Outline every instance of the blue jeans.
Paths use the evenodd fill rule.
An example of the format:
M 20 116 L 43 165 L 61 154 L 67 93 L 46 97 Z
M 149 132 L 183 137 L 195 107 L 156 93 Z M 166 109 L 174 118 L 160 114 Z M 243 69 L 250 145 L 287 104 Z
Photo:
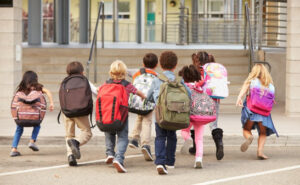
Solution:
M 177 140 L 176 131 L 166 130 L 159 127 L 159 125 L 155 122 L 156 137 L 155 138 L 155 153 L 156 157 L 155 164 L 158 165 L 166 165 L 173 166 L 175 163 L 175 156 Z M 167 145 L 166 143 L 167 140 Z
M 14 136 L 12 144 L 12 148 L 17 148 L 18 144 L 23 133 L 24 127 L 17 125 L 16 131 Z M 40 126 L 35 126 L 34 128 L 33 126 L 32 136 L 31 134 L 31 139 L 35 141 L 37 140 L 37 136 L 38 136 L 40 130 Z
M 125 123 L 125 128 L 124 126 L 123 130 L 115 132 L 116 133 L 105 132 L 106 151 L 106 155 L 109 156 L 113 156 L 115 157 L 114 161 L 115 160 L 123 164 L 124 158 L 125 158 L 124 155 L 127 149 L 127 147 L 129 142 L 128 137 L 128 118 Z M 116 138 L 116 134 L 118 136 L 117 143 L 117 152 L 115 153 Z

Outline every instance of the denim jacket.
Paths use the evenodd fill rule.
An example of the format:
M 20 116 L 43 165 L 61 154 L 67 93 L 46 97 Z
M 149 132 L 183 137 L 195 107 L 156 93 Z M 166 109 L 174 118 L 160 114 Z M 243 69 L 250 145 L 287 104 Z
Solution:
M 157 103 L 158 98 L 161 84 L 164 82 L 159 79 L 160 78 L 155 78 L 152 83 L 149 91 L 148 92 L 147 96 L 147 100 Z M 175 75 L 174 72 L 170 71 L 164 71 L 163 73 L 168 79 L 173 80 L 175 79 Z M 191 97 L 191 90 L 187 87 L 182 79 L 181 83 L 184 85 L 188 93 L 188 96 Z

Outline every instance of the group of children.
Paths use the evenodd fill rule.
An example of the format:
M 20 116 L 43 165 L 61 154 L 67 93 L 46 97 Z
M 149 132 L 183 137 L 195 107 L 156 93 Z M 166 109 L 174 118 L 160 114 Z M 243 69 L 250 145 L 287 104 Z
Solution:
M 154 158 L 151 153 L 151 135 L 153 111 L 142 115 L 138 115 L 129 141 L 128 134 L 128 114 L 121 111 L 122 118 L 112 124 L 122 124 L 121 128 L 111 131 L 104 119 L 108 111 L 103 110 L 111 106 L 102 98 L 109 97 L 103 95 L 105 87 L 101 86 L 98 90 L 93 84 L 88 83 L 91 90 L 86 93 L 98 94 L 96 104 L 96 115 L 97 125 L 101 130 L 105 132 L 106 154 L 106 164 L 113 164 L 120 173 L 126 172 L 124 164 L 124 155 L 128 147 L 137 148 L 141 147 L 142 152 L 146 161 L 153 161 Z M 150 74 L 153 79 L 146 94 L 125 79 L 128 72 L 126 65 L 120 60 L 115 61 L 111 64 L 109 74 L 110 78 L 104 85 L 112 84 L 121 86 L 126 93 L 123 97 L 127 103 L 130 98 L 133 94 L 138 96 L 145 102 L 151 102 L 156 104 L 162 93 L 161 88 L 164 81 L 162 77 L 171 82 L 177 80 L 175 71 L 178 61 L 177 55 L 171 51 L 165 51 L 160 55 L 159 60 L 155 54 L 151 53 L 146 54 L 143 59 L 143 70 L 135 72 L 132 76 L 133 80 L 142 73 Z M 272 79 L 267 69 L 261 64 L 256 64 L 249 75 L 244 84 L 238 97 L 236 105 L 243 107 L 242 112 L 242 117 L 243 133 L 246 140 L 241 146 L 241 152 L 246 151 L 253 139 L 251 130 L 257 128 L 259 135 L 259 139 L 257 155 L 260 160 L 269 158 L 263 153 L 263 149 L 266 137 L 274 133 L 277 134 L 270 115 L 263 115 L 253 112 L 247 105 L 248 101 L 243 101 L 243 96 L 252 92 L 251 88 L 255 85 L 259 84 L 262 90 L 271 90 L 274 94 L 274 89 Z M 92 135 L 89 119 L 90 110 L 87 114 L 79 116 L 66 116 L 68 112 L 62 108 L 64 115 L 66 134 L 67 158 L 70 166 L 77 166 L 77 159 L 81 158 L 80 147 L 86 143 L 91 139 Z M 175 168 L 175 155 L 177 143 L 177 138 L 176 131 L 162 128 L 155 119 L 155 163 L 158 174 L 168 174 L 168 168 Z M 180 70 L 178 75 L 182 78 L 180 82 L 185 89 L 190 99 L 192 95 L 192 89 L 201 91 L 205 82 L 203 66 L 208 63 L 215 62 L 215 58 L 204 51 L 201 51 L 192 55 L 192 60 L 191 65 L 185 66 Z M 191 120 L 189 126 L 181 131 L 182 136 L 185 141 L 181 149 L 181 153 L 190 153 L 195 155 L 195 168 L 202 168 L 204 124 L 199 123 Z M 17 92 L 21 91 L 28 95 L 33 91 L 41 91 L 49 96 L 50 104 L 50 112 L 54 109 L 52 97 L 51 93 L 38 83 L 38 78 L 35 72 L 31 71 L 26 71 L 21 82 L 17 89 Z M 223 130 L 218 127 L 218 118 L 220 99 L 213 99 L 216 106 L 216 118 L 214 122 L 209 123 L 211 131 L 216 147 L 216 159 L 221 160 L 224 155 L 223 140 Z M 67 73 L 69 78 L 75 76 L 80 76 L 84 77 L 84 68 L 80 62 L 71 62 L 67 67 Z M 23 131 L 23 126 L 17 125 L 10 156 L 14 157 L 21 154 L 17 151 L 17 146 Z M 35 125 L 29 145 L 33 151 L 39 151 L 35 143 L 40 127 Z M 115 119 L 114 107 L 117 100 L 113 98 L 113 111 L 110 111 L 111 120 Z M 80 135 L 75 138 L 75 125 L 81 130 Z M 163 72 L 159 75 L 155 70 L 159 64 Z M 65 93 L 72 94 L 72 88 L 66 88 Z M 76 102 L 72 102 L 74 107 Z

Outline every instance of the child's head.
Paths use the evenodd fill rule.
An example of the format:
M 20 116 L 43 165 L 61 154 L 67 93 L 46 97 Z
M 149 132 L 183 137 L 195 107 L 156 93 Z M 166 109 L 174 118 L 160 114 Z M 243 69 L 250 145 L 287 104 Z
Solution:
M 215 62 L 215 59 L 213 55 L 209 54 L 208 59 L 210 63 Z
M 25 94 L 29 94 L 30 92 L 30 91 L 34 90 L 41 91 L 43 87 L 44 86 L 38 83 L 38 78 L 37 74 L 33 71 L 26 71 L 23 75 L 22 79 L 19 85 L 18 86 L 17 91 L 21 91 L 25 93 Z
M 143 59 L 144 67 L 152 69 L 156 68 L 157 64 L 158 64 L 158 60 L 157 56 L 153 53 L 147 53 L 144 57 Z
M 194 65 L 188 65 L 190 66 L 185 66 L 180 70 L 178 74 L 183 77 L 184 81 L 185 82 L 187 83 L 200 81 L 201 79 L 201 75 Z
M 77 61 L 74 61 L 72 62 L 67 65 L 66 71 L 69 76 L 72 75 L 79 74 L 83 74 L 84 69 L 82 64 L 81 63 Z
M 196 66 L 200 66 L 198 65 L 202 66 L 205 65 L 205 64 L 210 62 L 209 60 L 209 56 L 207 52 L 203 51 L 200 51 L 196 54 L 195 61 L 193 64 Z
M 262 64 L 255 64 L 252 69 L 248 77 L 245 82 L 246 83 L 250 83 L 250 81 L 256 78 L 258 78 L 261 82 L 262 85 L 268 87 L 270 83 L 273 84 L 273 81 L 271 76 L 269 72 L 266 67 Z
M 160 64 L 162 69 L 165 70 L 169 70 L 171 71 L 175 69 L 177 64 L 177 60 L 178 60 L 177 56 L 174 52 L 170 51 L 167 51 L 163 52 L 160 56 Z
M 114 80 L 121 80 L 125 79 L 126 71 L 127 73 L 127 68 L 125 64 L 125 63 L 120 60 L 117 60 L 115 61 L 111 64 L 109 73 L 110 77 Z

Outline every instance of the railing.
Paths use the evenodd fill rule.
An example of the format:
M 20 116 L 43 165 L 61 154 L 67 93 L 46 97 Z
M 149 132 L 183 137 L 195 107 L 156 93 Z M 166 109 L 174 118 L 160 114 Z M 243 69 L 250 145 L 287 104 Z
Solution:
M 94 83 L 97 83 L 97 34 L 98 26 L 100 18 L 101 18 L 102 22 L 101 23 L 102 33 L 101 31 L 102 48 L 104 48 L 104 12 L 104 3 L 102 0 L 99 5 L 98 15 L 97 18 L 96 25 L 94 31 L 92 43 L 90 51 L 89 58 L 87 62 L 86 68 L 87 74 L 87 78 L 89 79 L 90 70 L 90 66 L 89 66 L 91 63 L 93 52 L 94 50 Z
M 263 64 L 268 66 L 270 71 L 271 71 L 271 66 L 268 62 L 264 61 L 257 60 L 255 56 L 255 49 L 253 36 L 251 23 L 250 22 L 250 16 L 248 4 L 246 1 L 245 6 L 245 29 L 245 38 L 244 43 L 245 45 L 248 37 L 248 42 L 249 60 L 249 72 L 250 72 L 253 66 L 253 65 L 258 64 Z

